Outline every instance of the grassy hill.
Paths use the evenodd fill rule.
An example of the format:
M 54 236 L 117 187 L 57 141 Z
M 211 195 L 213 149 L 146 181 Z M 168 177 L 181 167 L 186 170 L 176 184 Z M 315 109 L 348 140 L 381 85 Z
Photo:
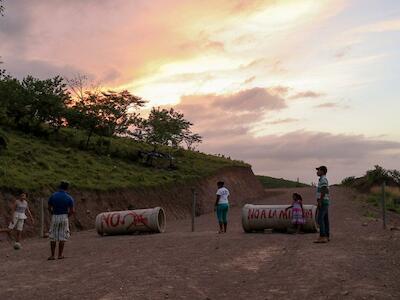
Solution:
M 283 179 L 273 178 L 273 177 L 257 175 L 257 177 L 262 184 L 265 188 L 287 188 L 304 187 L 309 186 L 309 185 L 302 183 L 297 182 Z
M 94 137 L 88 150 L 84 146 L 85 137 L 82 132 L 65 128 L 58 133 L 53 133 L 40 138 L 14 131 L 2 131 L 8 142 L 7 148 L 0 153 L 0 188 L 13 189 L 25 189 L 33 191 L 57 185 L 60 180 L 69 180 L 74 188 L 94 190 L 107 190 L 121 188 L 145 187 L 176 182 L 182 183 L 209 175 L 224 167 L 233 166 L 249 166 L 245 163 L 224 158 L 191 151 L 173 149 L 166 147 L 159 150 L 165 153 L 170 153 L 174 158 L 174 169 L 167 168 L 170 162 L 160 159 L 154 162 L 154 166 L 147 166 L 138 155 L 139 151 L 152 151 L 152 146 L 126 138 L 108 138 Z
M 382 183 L 386 184 L 385 192 L 386 208 L 391 211 L 400 213 L 400 170 L 387 170 L 377 164 L 373 169 L 366 171 L 365 175 L 357 178 L 353 176 L 343 179 L 341 184 L 344 186 L 356 189 L 363 194 L 363 199 L 377 207 L 380 207 L 382 202 Z

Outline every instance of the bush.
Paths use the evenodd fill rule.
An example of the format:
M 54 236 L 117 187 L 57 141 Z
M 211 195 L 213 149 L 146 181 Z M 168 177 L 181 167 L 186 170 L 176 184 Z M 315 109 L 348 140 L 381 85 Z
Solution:
M 389 186 L 400 186 L 400 172 L 397 170 L 387 170 L 377 164 L 372 170 L 368 170 L 364 176 L 359 178 L 355 178 L 354 176 L 348 177 L 342 180 L 342 185 L 356 188 L 363 192 L 368 192 L 372 187 L 381 185 L 384 183 Z
M 345 186 L 352 186 L 355 182 L 356 178 L 353 176 L 349 176 L 351 177 L 347 177 L 342 180 L 341 184 Z

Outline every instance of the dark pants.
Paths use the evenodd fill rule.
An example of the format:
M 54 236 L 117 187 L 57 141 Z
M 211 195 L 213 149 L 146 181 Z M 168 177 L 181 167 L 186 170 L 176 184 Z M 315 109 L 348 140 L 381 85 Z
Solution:
M 320 227 L 320 236 L 323 237 L 328 237 L 328 239 L 330 235 L 329 216 L 329 205 L 321 205 L 323 206 L 319 207 L 318 216 L 318 223 Z

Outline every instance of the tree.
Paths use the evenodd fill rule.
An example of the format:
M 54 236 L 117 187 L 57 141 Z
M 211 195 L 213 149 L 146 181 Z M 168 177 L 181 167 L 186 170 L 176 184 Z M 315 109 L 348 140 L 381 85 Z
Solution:
M 29 76 L 23 79 L 21 84 L 24 90 L 25 96 L 29 103 L 29 116 L 32 121 L 34 126 L 39 126 L 44 123 L 49 125 L 57 130 L 65 124 L 65 115 L 68 104 L 70 100 L 70 96 L 63 79 L 58 76 L 50 79 L 42 80 Z
M 86 147 L 88 147 L 91 138 L 94 133 L 104 136 L 110 137 L 114 135 L 121 135 L 129 133 L 129 127 L 137 122 L 138 115 L 135 111 L 144 105 L 145 101 L 139 97 L 133 95 L 129 92 L 125 90 L 120 92 L 109 91 L 107 92 L 93 92 L 87 91 L 83 93 L 78 93 L 80 96 L 75 99 L 69 113 L 68 122 L 70 126 L 85 130 L 87 133 Z
M 29 118 L 27 118 L 29 107 L 29 100 L 25 98 L 24 90 L 19 80 L 7 74 L 3 69 L 0 73 L 0 121 L 4 124 L 12 124 L 18 127 L 23 123 L 29 122 Z
M 153 145 L 155 149 L 160 145 L 167 146 L 177 147 L 184 141 L 190 148 L 196 143 L 201 142 L 201 136 L 197 134 L 193 134 L 190 129 L 193 124 L 185 119 L 183 114 L 176 111 L 173 108 L 169 109 L 163 109 L 159 108 L 152 108 L 148 119 L 142 119 L 138 127 L 141 137 L 144 141 Z
M 202 138 L 199 134 L 193 133 L 192 132 L 190 129 L 183 131 L 183 141 L 185 144 L 188 150 L 195 150 L 197 145 L 198 144 L 202 142 Z
M 42 80 L 29 76 L 26 77 L 21 81 L 5 73 L 5 71 L 0 71 L 0 120 L 3 124 L 7 123 L 21 129 L 28 131 L 33 128 L 38 128 L 43 124 L 47 124 L 54 128 L 59 129 L 64 123 L 66 106 L 70 99 L 68 92 L 62 78 L 58 76 L 50 79 Z
M 128 134 L 129 127 L 135 124 L 139 116 L 139 114 L 135 111 L 145 105 L 146 101 L 139 97 L 133 95 L 125 89 L 124 91 L 118 92 L 110 91 L 101 93 L 99 100 L 102 108 L 100 113 L 103 123 L 104 131 L 104 135 L 108 136 Z

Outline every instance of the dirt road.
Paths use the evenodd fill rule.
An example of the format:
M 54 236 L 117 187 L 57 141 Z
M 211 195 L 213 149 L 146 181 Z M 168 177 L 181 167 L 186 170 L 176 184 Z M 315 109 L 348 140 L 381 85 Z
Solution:
M 400 231 L 383 231 L 381 222 L 362 216 L 373 209 L 355 200 L 353 192 L 340 188 L 332 188 L 333 205 L 331 210 L 332 240 L 329 244 L 313 244 L 315 234 L 294 235 L 271 233 L 246 234 L 241 230 L 240 208 L 231 208 L 229 233 L 222 235 L 216 234 L 216 223 L 214 215 L 205 215 L 196 219 L 196 233 L 190 233 L 190 220 L 169 222 L 166 234 L 100 237 L 93 231 L 74 234 L 66 247 L 66 260 L 46 261 L 48 254 L 48 241 L 40 239 L 24 240 L 22 250 L 15 251 L 4 242 L 0 243 L 0 299 L 204 299 L 400 299 Z M 300 192 L 307 203 L 314 204 L 314 191 L 310 188 L 268 191 L 264 204 L 284 204 L 289 202 L 291 192 Z M 391 225 L 399 226 L 400 220 L 397 216 L 390 215 Z

